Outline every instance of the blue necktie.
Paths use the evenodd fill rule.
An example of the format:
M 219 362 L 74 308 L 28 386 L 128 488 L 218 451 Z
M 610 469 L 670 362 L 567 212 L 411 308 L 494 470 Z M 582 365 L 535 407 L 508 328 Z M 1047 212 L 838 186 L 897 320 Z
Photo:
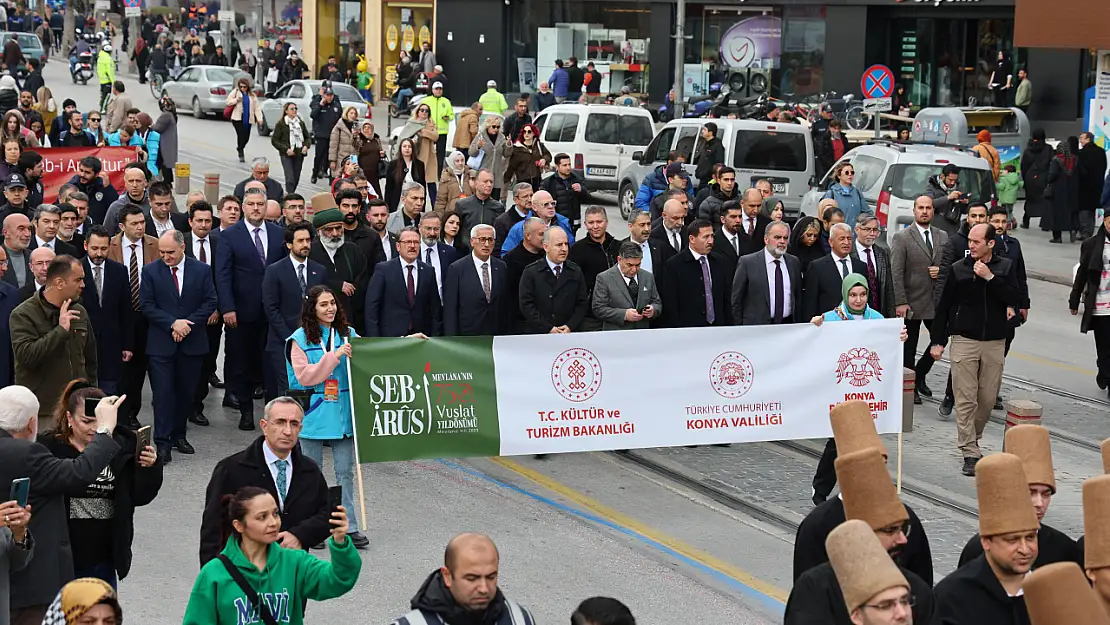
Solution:
M 276 486 L 283 508 L 287 492 L 287 477 L 286 473 L 287 467 L 287 461 L 279 458 L 275 463 L 277 470 L 277 475 Z

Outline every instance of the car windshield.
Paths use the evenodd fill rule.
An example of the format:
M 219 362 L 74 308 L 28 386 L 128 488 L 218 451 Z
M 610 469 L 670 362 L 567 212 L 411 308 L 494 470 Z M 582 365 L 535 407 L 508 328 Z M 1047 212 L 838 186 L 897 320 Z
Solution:
M 925 193 L 929 178 L 939 175 L 945 163 L 917 164 L 895 165 L 893 169 L 893 175 L 892 194 L 896 197 L 907 199 L 915 198 Z M 988 201 L 993 191 L 993 181 L 991 171 L 984 169 L 972 169 L 966 168 L 961 170 L 957 188 L 969 194 L 971 199 L 977 201 Z
M 209 82 L 234 82 L 237 72 L 236 70 L 228 69 L 210 69 L 206 70 L 207 76 Z
M 338 99 L 343 102 L 362 102 L 363 100 L 358 91 L 349 85 L 342 83 L 332 83 L 332 89 Z
M 34 34 L 14 33 L 8 33 L 5 38 L 5 40 L 11 40 L 14 36 L 21 48 L 30 49 L 42 48 L 41 43 L 38 37 Z
M 734 144 L 734 168 L 782 171 L 798 171 L 803 172 L 807 169 L 808 161 L 805 139 L 803 133 L 793 132 L 738 130 Z

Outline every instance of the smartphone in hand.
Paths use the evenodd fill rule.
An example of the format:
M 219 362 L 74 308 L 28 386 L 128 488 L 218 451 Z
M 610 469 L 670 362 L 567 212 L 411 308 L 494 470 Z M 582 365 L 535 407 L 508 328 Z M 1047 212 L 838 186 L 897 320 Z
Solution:
M 15 500 L 19 506 L 24 509 L 27 505 L 29 496 L 30 479 L 25 477 L 16 479 L 11 482 L 9 501 Z
M 335 511 L 338 507 L 342 505 L 342 487 L 338 485 L 329 488 L 328 493 L 328 509 L 331 511 Z
M 85 415 L 90 417 L 95 416 L 95 411 L 97 406 L 102 398 L 94 397 L 86 397 L 84 404 Z
M 136 449 L 136 460 L 145 448 L 152 445 L 152 426 L 148 425 L 140 428 L 136 433 L 137 438 Z

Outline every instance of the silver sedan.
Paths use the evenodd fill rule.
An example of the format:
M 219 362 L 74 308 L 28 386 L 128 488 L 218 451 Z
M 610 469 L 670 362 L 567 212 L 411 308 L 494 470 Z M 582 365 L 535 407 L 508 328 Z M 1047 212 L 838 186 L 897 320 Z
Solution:
M 261 105 L 262 121 L 258 128 L 259 136 L 269 136 L 282 115 L 285 104 L 291 102 L 297 105 L 298 113 L 306 123 L 307 127 L 311 130 L 310 105 L 313 96 L 319 93 L 322 81 L 316 80 L 292 80 L 281 87 L 274 93 L 268 95 Z M 344 109 L 349 106 L 355 107 L 359 114 L 359 119 L 368 119 L 369 105 L 355 88 L 345 83 L 332 82 L 331 85 L 334 93 Z
M 249 75 L 235 68 L 213 65 L 195 65 L 185 69 L 176 80 L 169 80 L 164 83 L 162 95 L 167 95 L 173 99 L 179 110 L 190 109 L 196 118 L 201 119 L 208 115 L 221 115 L 226 105 L 226 98 L 234 87 L 234 83 L 241 77 L 251 79 Z

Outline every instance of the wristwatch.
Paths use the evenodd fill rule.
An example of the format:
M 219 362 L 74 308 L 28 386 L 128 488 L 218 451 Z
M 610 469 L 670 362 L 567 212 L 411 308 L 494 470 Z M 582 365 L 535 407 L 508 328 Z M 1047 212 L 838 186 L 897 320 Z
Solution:
M 97 434 L 100 434 L 111 435 L 111 430 L 106 426 L 100 426 L 96 431 Z

